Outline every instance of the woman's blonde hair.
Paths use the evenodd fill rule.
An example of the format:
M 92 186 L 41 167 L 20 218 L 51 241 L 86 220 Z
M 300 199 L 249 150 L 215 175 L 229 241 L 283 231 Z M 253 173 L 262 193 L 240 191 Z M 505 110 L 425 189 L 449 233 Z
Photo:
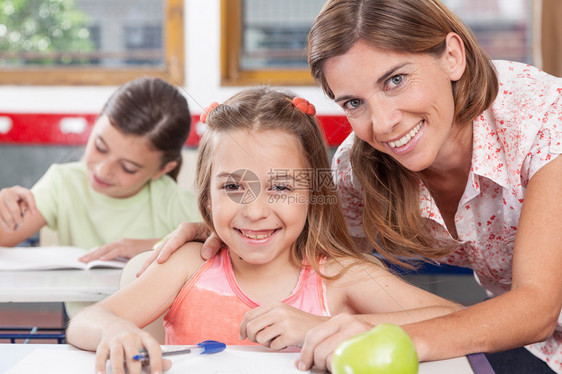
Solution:
M 207 127 L 199 146 L 196 181 L 198 193 L 198 203 L 201 214 L 206 224 L 215 232 L 210 207 L 210 184 L 215 152 L 220 149 L 216 135 L 238 131 L 258 132 L 270 130 L 280 130 L 292 135 L 297 140 L 309 179 L 310 199 L 305 227 L 296 241 L 292 255 L 293 261 L 300 265 L 305 258 L 320 275 L 318 261 L 323 257 L 335 259 L 349 256 L 364 261 L 366 257 L 357 250 L 347 230 L 333 181 L 326 147 L 322 133 L 314 117 L 301 112 L 292 104 L 293 94 L 264 87 L 257 87 L 243 90 L 209 112 L 205 121 Z M 379 262 L 373 257 L 372 261 Z
M 498 92 L 498 81 L 494 66 L 469 29 L 446 7 L 439 0 L 328 0 L 314 22 L 308 37 L 309 50 L 308 57 L 313 77 L 319 82 L 328 96 L 335 98 L 324 75 L 324 65 L 329 58 L 345 54 L 357 41 L 362 40 L 378 48 L 405 53 L 424 53 L 439 56 L 445 51 L 447 35 L 452 32 L 458 34 L 464 44 L 466 56 L 466 68 L 460 79 L 451 83 L 455 105 L 454 122 L 469 126 L 473 120 L 491 105 Z M 443 256 L 451 250 L 450 246 L 435 239 L 426 230 L 419 209 L 419 176 L 403 167 L 391 157 L 378 151 L 360 139 L 355 138 L 351 159 L 353 171 L 364 188 L 365 203 L 363 217 L 363 224 L 367 237 L 376 249 L 394 262 L 407 265 L 400 257 L 437 258 Z

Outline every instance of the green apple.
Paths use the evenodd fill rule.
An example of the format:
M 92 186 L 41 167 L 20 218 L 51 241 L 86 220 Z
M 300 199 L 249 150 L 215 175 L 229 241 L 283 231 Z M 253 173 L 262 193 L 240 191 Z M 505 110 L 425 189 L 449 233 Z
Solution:
M 417 374 L 419 363 L 414 344 L 408 335 L 401 327 L 391 324 L 381 324 L 369 331 L 360 334 L 341 343 L 334 352 L 332 359 L 332 374 Z

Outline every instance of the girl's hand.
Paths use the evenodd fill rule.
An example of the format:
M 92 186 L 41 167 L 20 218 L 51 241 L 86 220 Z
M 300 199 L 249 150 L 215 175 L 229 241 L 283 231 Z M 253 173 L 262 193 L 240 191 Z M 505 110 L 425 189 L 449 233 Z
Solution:
M 363 332 L 370 330 L 374 327 L 355 316 L 343 313 L 333 317 L 327 321 L 311 329 L 306 335 L 300 357 L 295 364 L 299 370 L 309 370 L 313 365 L 320 370 L 331 370 L 331 364 L 332 354 L 339 344 L 345 340 Z
M 111 359 L 111 369 L 114 374 L 125 374 L 126 372 L 130 374 L 141 373 L 142 366 L 142 362 L 132 359 L 142 349 L 146 350 L 150 358 L 151 373 L 162 373 L 163 370 L 168 370 L 171 366 L 171 361 L 162 359 L 162 354 L 160 346 L 156 340 L 148 333 L 144 331 L 128 320 L 123 319 L 119 319 L 109 324 L 103 331 L 102 338 L 96 350 L 95 373 L 105 373 L 107 359 Z
M 201 252 L 201 257 L 206 260 L 212 258 L 220 249 L 222 245 L 222 241 L 213 233 L 212 234 L 204 222 L 182 222 L 180 226 L 171 233 L 168 238 L 155 248 L 151 256 L 148 257 L 137 274 L 137 277 L 141 275 L 152 262 L 165 263 L 173 252 L 174 252 L 187 242 L 194 241 L 204 241 Z
M 302 346 L 306 334 L 309 330 L 327 320 L 327 317 L 317 316 L 287 305 L 281 302 L 276 302 L 253 309 L 246 314 L 240 326 L 239 334 L 241 340 L 247 338 L 251 341 L 256 342 L 270 348 L 279 350 L 289 346 Z
M 118 258 L 125 258 L 129 259 L 142 252 L 150 250 L 154 244 L 159 240 L 157 239 L 122 239 L 99 247 L 85 255 L 79 258 L 79 260 L 86 263 L 97 259 L 106 261 Z
M 29 189 L 19 186 L 14 186 L 0 190 L 0 224 L 4 230 L 8 232 L 17 230 L 17 229 L 23 222 L 23 217 L 25 213 L 29 211 L 31 214 L 35 214 L 37 208 L 35 202 L 33 194 Z

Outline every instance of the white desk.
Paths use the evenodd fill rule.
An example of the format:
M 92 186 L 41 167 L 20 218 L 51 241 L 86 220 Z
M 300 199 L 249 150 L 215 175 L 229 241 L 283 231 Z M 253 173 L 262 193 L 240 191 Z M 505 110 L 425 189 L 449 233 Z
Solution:
M 122 269 L 94 269 L 90 270 L 52 270 L 30 271 L 0 271 L 0 302 L 95 302 L 103 299 L 118 290 L 121 273 Z
M 0 372 L 3 373 L 14 367 L 19 368 L 24 367 L 20 361 L 30 354 L 36 354 L 37 358 L 42 357 L 35 368 L 33 362 L 25 367 L 29 370 L 19 370 L 16 374 L 39 373 L 62 373 L 93 372 L 94 353 L 86 353 L 68 345 L 20 344 L 0 344 Z M 262 347 L 256 346 L 228 346 L 225 352 L 207 356 L 191 356 L 187 355 L 169 356 L 173 363 L 172 369 L 166 374 L 185 373 L 185 369 L 193 365 L 196 361 L 188 361 L 198 359 L 203 360 L 208 359 L 211 365 L 218 368 L 222 364 L 236 365 L 241 367 L 228 367 L 228 372 L 244 374 L 249 373 L 305 373 L 295 369 L 293 364 L 299 353 L 283 353 L 287 359 L 280 358 L 281 353 L 272 352 Z M 465 356 L 453 359 L 431 362 L 425 362 L 420 364 L 419 374 L 475 374 Z M 71 351 L 81 357 L 62 358 L 65 353 L 60 351 Z M 45 349 L 58 351 L 53 353 L 53 359 L 49 361 L 49 356 L 45 356 Z M 83 368 L 74 366 L 77 361 L 88 364 Z M 268 365 L 265 371 L 260 371 L 260 365 Z M 29 355 L 25 362 L 30 363 Z M 271 353 L 270 357 L 263 355 Z M 275 367 L 270 365 L 275 362 Z M 210 372 L 215 369 L 209 368 Z

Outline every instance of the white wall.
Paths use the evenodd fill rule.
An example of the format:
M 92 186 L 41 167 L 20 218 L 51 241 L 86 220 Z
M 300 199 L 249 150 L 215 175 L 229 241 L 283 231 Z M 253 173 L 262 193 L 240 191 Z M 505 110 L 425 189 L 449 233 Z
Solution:
M 241 88 L 239 87 L 220 87 L 220 0 L 185 0 L 185 58 L 186 80 L 185 91 L 192 113 L 200 113 L 203 107 L 214 101 L 223 101 Z M 86 86 L 76 87 L 46 86 L 0 86 L 0 111 L 6 112 L 71 113 L 97 113 L 102 107 L 106 100 L 116 87 L 90 87 Z M 318 87 L 287 87 L 297 94 L 304 97 L 316 105 L 318 112 L 322 114 L 339 113 L 337 106 L 326 97 Z

